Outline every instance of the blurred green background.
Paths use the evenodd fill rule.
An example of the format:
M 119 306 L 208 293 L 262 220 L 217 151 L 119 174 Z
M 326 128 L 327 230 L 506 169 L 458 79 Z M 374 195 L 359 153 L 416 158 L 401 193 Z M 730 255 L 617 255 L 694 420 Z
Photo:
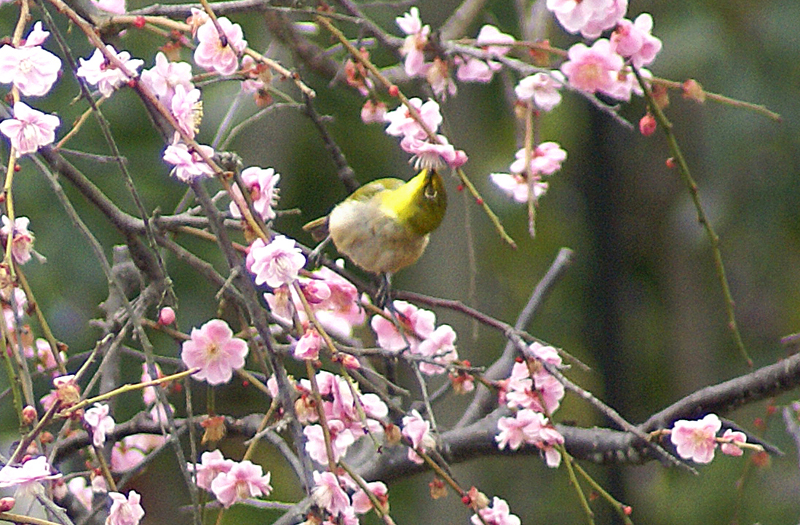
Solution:
M 517 148 L 518 127 L 507 100 L 517 77 L 498 77 L 489 85 L 459 85 L 459 95 L 442 103 L 447 137 L 471 157 L 465 169 L 520 247 L 513 251 L 500 240 L 479 208 L 449 180 L 450 208 L 421 262 L 397 275 L 394 286 L 467 303 L 511 324 L 561 246 L 575 250 L 575 261 L 531 325 L 529 332 L 574 354 L 592 367 L 592 373 L 574 372 L 572 377 L 635 423 L 694 390 L 748 372 L 727 331 L 722 293 L 715 275 L 711 251 L 684 184 L 664 163 L 669 154 L 660 131 L 648 138 L 618 125 L 573 94 L 565 93 L 563 104 L 543 119 L 542 139 L 560 142 L 569 156 L 539 205 L 536 240 L 528 237 L 526 212 L 489 185 L 487 173 L 507 170 Z M 800 330 L 800 174 L 798 170 L 800 6 L 795 0 L 729 1 L 632 1 L 627 18 L 649 11 L 664 47 L 651 69 L 657 76 L 679 81 L 694 78 L 710 91 L 766 106 L 784 117 L 778 124 L 755 112 L 710 102 L 700 105 L 673 92 L 667 112 L 700 189 L 701 200 L 719 236 L 742 335 L 757 367 L 773 363 L 787 353 L 779 337 Z M 800 480 L 797 451 L 778 414 L 769 417 L 763 402 L 726 415 L 753 432 L 756 418 L 767 418 L 766 437 L 787 453 L 758 468 L 746 459 L 721 457 L 694 476 L 652 463 L 642 467 L 588 468 L 620 500 L 632 506 L 635 523 L 666 524 L 750 523 L 795 524 L 800 520 Z M 74 353 L 92 349 L 98 333 L 87 321 L 101 315 L 96 305 L 107 296 L 106 279 L 87 245 L 66 219 L 45 179 L 24 159 L 14 187 L 17 215 L 27 215 L 46 264 L 32 263 L 25 268 L 39 303 L 56 334 Z M 294 109 L 277 108 L 231 143 L 246 165 L 273 166 L 281 175 L 281 209 L 300 209 L 302 213 L 277 219 L 275 229 L 309 243 L 300 225 L 325 213 L 346 195 L 322 143 L 308 119 Z M 250 46 L 270 53 L 295 69 L 318 92 L 317 110 L 332 117 L 329 128 L 362 183 L 388 174 L 408 178 L 413 172 L 395 139 L 359 121 L 360 98 L 349 89 L 309 72 L 271 39 L 258 15 L 230 17 L 243 24 Z M 504 498 L 524 523 L 585 523 L 564 470 L 550 471 L 537 457 L 481 459 L 454 467 L 459 481 Z M 123 89 L 103 106 L 147 208 L 170 213 L 184 194 L 185 186 L 171 178 L 160 158 L 163 147 L 133 92 Z M 433 502 L 428 494 L 429 475 L 420 475 L 391 487 L 392 512 L 399 523 L 465 523 L 469 515 L 455 495 Z M 214 290 L 172 257 L 165 258 L 179 295 L 178 320 L 185 331 L 215 316 Z M 477 365 L 488 365 L 503 348 L 502 335 L 474 325 L 462 316 L 442 310 L 437 317 L 457 329 L 460 355 Z M 162 490 L 175 461 L 165 456 L 162 468 L 152 468 L 136 481 L 151 523 L 163 523 L 179 496 Z M 204 87 L 205 117 L 198 140 L 209 143 L 238 89 L 233 83 Z M 135 211 L 115 166 L 68 157 L 125 210 Z M 66 72 L 54 95 L 30 104 L 62 116 L 61 137 L 86 104 L 70 104 L 78 90 Z M 486 21 L 520 38 L 519 15 L 511 2 L 490 1 L 466 37 L 473 37 Z M 109 254 L 121 238 L 68 184 L 64 187 Z M 151 67 L 160 38 L 129 28 L 119 44 Z M 557 418 L 584 426 L 605 424 L 592 408 L 568 395 Z M 265 450 L 265 468 L 272 470 L 277 499 L 297 497 L 290 474 Z M 417 1 L 424 21 L 436 29 L 459 3 L 451 1 Z M 240 388 L 227 387 L 219 397 L 234 416 L 261 409 Z M 100 154 L 108 152 L 91 118 L 69 148 Z M 406 8 L 372 3 L 365 11 L 390 33 L 401 35 L 392 20 Z M 550 18 L 538 36 L 566 49 L 574 41 Z M 213 245 L 179 237 L 192 251 L 220 264 Z M 16 6 L 0 6 L 0 35 L 10 35 L 15 20 Z M 67 37 L 74 55 L 88 57 L 92 50 L 74 27 Z M 619 110 L 635 126 L 645 109 L 638 98 Z M 439 424 L 453 423 L 464 400 L 456 400 L 443 407 Z M 615 522 L 605 503 L 597 502 L 598 524 Z M 117 415 L 117 421 L 141 409 L 133 396 Z M 423 84 L 401 85 L 406 95 L 428 97 Z M 177 346 L 159 338 L 159 352 L 175 357 Z M 257 111 L 248 98 L 237 113 L 240 119 Z M 14 415 L 2 412 L 4 428 L 15 429 Z M 798 397 L 795 391 L 776 400 L 780 405 Z M 231 444 L 229 454 L 242 454 L 241 444 Z M 286 81 L 275 85 L 297 96 Z M 48 385 L 42 380 L 36 391 L 43 396 Z M 138 367 L 131 367 L 130 381 L 138 379 Z M 329 46 L 327 34 L 315 40 Z M 377 54 L 384 66 L 390 55 Z

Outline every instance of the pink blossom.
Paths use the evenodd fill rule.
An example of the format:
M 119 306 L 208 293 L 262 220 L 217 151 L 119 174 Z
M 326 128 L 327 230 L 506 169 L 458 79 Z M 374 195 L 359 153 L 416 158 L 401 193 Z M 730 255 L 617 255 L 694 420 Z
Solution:
M 264 476 L 262 466 L 254 464 L 248 460 L 233 464 L 228 472 L 221 472 L 214 479 L 211 484 L 212 491 L 220 503 L 226 508 L 243 499 L 269 495 L 273 488 L 269 484 L 271 475 L 268 471 Z
M 535 341 L 529 345 L 528 349 L 533 356 L 539 360 L 559 367 L 562 363 L 562 359 L 558 352 L 554 347 L 540 344 L 540 343 Z
M 268 87 L 260 73 L 260 68 L 252 57 L 246 54 L 242 59 L 241 66 L 241 72 L 246 75 L 247 78 L 241 82 L 240 88 L 243 93 L 250 94 L 256 94 L 260 91 Z M 258 100 L 258 95 L 255 99 Z
M 376 123 L 381 123 L 385 122 L 385 117 L 387 110 L 386 104 L 383 102 L 374 102 L 369 98 L 362 107 L 360 115 L 363 123 L 367 124 Z
M 515 38 L 511 35 L 503 33 L 495 26 L 487 24 L 482 26 L 476 39 L 476 44 L 483 47 L 484 51 L 495 57 L 505 56 L 509 51 L 515 42 Z
M 174 93 L 169 104 L 170 110 L 182 131 L 187 135 L 193 139 L 199 129 L 199 115 L 201 104 L 200 99 L 201 93 L 199 89 L 193 88 L 187 91 L 183 84 L 178 84 L 175 88 Z
M 504 192 L 518 202 L 522 203 L 527 202 L 530 197 L 531 187 L 533 191 L 533 198 L 534 202 L 546 192 L 548 184 L 540 180 L 542 175 L 550 175 L 561 168 L 561 163 L 566 159 L 567 153 L 555 142 L 545 142 L 538 145 L 531 153 L 530 163 L 528 167 L 530 171 L 526 174 L 525 163 L 526 152 L 524 148 L 517 151 L 515 155 L 516 159 L 510 166 L 511 174 L 499 173 L 490 173 L 490 180 Z M 525 175 L 533 177 L 530 181 Z
M 530 370 L 526 361 L 522 361 L 518 362 L 515 362 L 512 368 L 509 378 L 505 380 L 505 391 L 514 390 L 521 390 L 530 389 L 532 385 L 532 380 L 530 376 Z
M 512 369 L 511 375 L 505 382 L 505 387 L 503 395 L 504 400 L 509 407 L 514 408 L 532 409 L 537 412 L 544 412 L 544 408 L 540 402 L 539 393 L 533 390 L 533 380 L 530 375 L 530 371 L 526 362 L 515 363 Z
M 191 64 L 184 62 L 170 62 L 162 51 L 156 55 L 154 68 L 142 71 L 141 76 L 141 80 L 143 84 L 150 88 L 153 92 L 163 103 L 168 104 L 171 100 L 175 91 L 175 88 L 179 85 L 183 86 L 186 92 L 190 92 L 194 87 L 191 81 L 192 77 Z
M 392 136 L 409 137 L 407 136 L 415 137 L 422 140 L 426 138 L 427 134 L 416 120 L 413 119 L 405 105 L 401 105 L 391 112 L 386 113 L 385 118 L 389 124 L 386 129 L 386 133 Z M 409 104 L 417 110 L 426 126 L 431 131 L 435 133 L 437 131 L 443 120 L 438 103 L 430 99 L 424 103 L 418 98 L 409 99 Z
M 14 104 L 14 118 L 10 118 L 0 122 L 0 133 L 8 137 L 18 156 L 35 152 L 41 147 L 51 144 L 55 138 L 55 129 L 60 125 L 60 119 L 54 115 L 49 115 L 33 109 L 21 101 Z
M 79 476 L 80 477 L 75 477 L 69 480 L 66 485 L 68 490 L 87 510 L 91 510 L 93 505 L 93 495 L 94 491 L 90 485 L 87 485 L 87 481 L 85 477 Z
M 456 339 L 456 333 L 450 325 L 441 325 L 424 340 L 418 345 L 417 352 L 422 356 L 431 358 L 437 363 L 446 365 L 455 361 L 458 357 L 454 344 Z M 440 374 L 445 372 L 446 368 L 427 362 L 420 362 L 419 367 L 420 371 L 429 375 Z
M 322 342 L 320 334 L 315 329 L 307 329 L 304 334 L 297 343 L 293 351 L 293 355 L 296 359 L 303 360 L 314 360 L 318 359 Z
M 115 421 L 109 414 L 110 406 L 106 404 L 95 403 L 93 407 L 85 411 L 84 420 L 91 429 L 93 436 L 93 443 L 95 447 L 102 447 L 105 442 L 107 433 L 113 432 L 115 425 Z
M 500 69 L 501 65 L 495 62 L 487 62 L 474 57 L 465 57 L 457 56 L 453 59 L 456 65 L 456 78 L 462 82 L 476 82 L 489 83 L 493 77 L 494 72 Z
M 411 441 L 413 449 L 409 449 L 408 454 L 408 459 L 421 465 L 424 461 L 414 450 L 424 451 L 435 447 L 436 443 L 434 438 L 430 431 L 431 430 L 430 423 L 422 418 L 418 411 L 412 410 L 411 415 L 404 416 L 402 420 L 402 435 Z
M 571 33 L 580 32 L 585 38 L 592 39 L 596 38 L 605 30 L 614 27 L 625 14 L 627 7 L 627 0 L 547 0 L 547 9 L 553 12 L 559 22 L 565 30 Z
M 159 403 L 155 403 L 150 409 L 148 413 L 149 417 L 156 422 L 164 425 L 168 424 L 169 417 L 167 412 L 169 411 L 170 414 L 174 414 L 175 410 L 173 406 L 169 403 L 165 404 Z
M 371 325 L 376 334 L 378 345 L 385 350 L 396 352 L 408 348 L 413 352 L 417 350 L 420 340 L 428 337 L 434 331 L 436 315 L 428 310 L 420 309 L 414 305 L 403 301 L 395 301 L 393 305 L 399 322 L 404 329 L 404 334 L 400 333 L 393 322 L 381 316 L 374 316 L 371 321 Z
M 193 37 L 195 37 L 197 32 L 199 28 L 209 20 L 209 16 L 203 9 L 195 7 L 190 7 L 190 15 L 185 22 L 190 26 Z
M 18 88 L 21 94 L 25 96 L 42 96 L 48 93 L 58 78 L 61 67 L 61 61 L 56 55 L 38 46 L 25 46 L 16 48 L 5 44 L 0 50 L 0 83 L 11 84 Z
M 112 472 L 124 472 L 137 467 L 148 453 L 161 446 L 166 442 L 166 437 L 162 435 L 146 434 L 134 434 L 117 441 L 112 449 L 110 464 Z
M 157 400 L 157 393 L 156 388 L 163 388 L 163 386 L 149 386 L 142 389 L 142 396 L 144 404 L 148 406 L 155 404 Z M 146 363 L 142 363 L 142 369 L 141 382 L 148 382 L 153 380 L 148 371 L 148 367 Z M 158 378 L 163 377 L 163 374 L 158 364 L 154 364 Z
M 429 65 L 425 63 L 424 50 L 427 45 L 430 32 L 430 25 L 422 25 L 417 7 L 411 7 L 409 11 L 402 16 L 395 19 L 396 23 L 406 35 L 403 46 L 400 50 L 400 54 L 405 57 L 404 66 L 406 74 L 410 77 L 421 76 L 425 74 Z
M 331 439 L 331 445 L 333 456 L 332 461 L 337 462 L 339 458 L 345 454 L 350 445 L 354 443 L 356 438 L 350 429 L 346 428 L 342 421 L 334 419 L 328 422 L 328 428 Z M 311 459 L 320 464 L 328 464 L 328 456 L 325 443 L 323 430 L 320 425 L 316 424 L 304 427 L 303 432 L 307 439 L 306 446 L 306 451 Z
M 285 284 L 289 284 L 297 279 L 299 271 L 306 264 L 306 259 L 297 246 L 295 240 L 277 234 L 267 245 L 261 238 L 257 239 L 250 245 L 246 260 L 246 268 L 255 275 L 255 284 L 260 285 L 265 283 L 272 288 L 276 288 Z
M 507 446 L 512 450 L 516 450 L 521 446 L 527 442 L 532 429 L 528 428 L 534 425 L 537 418 L 543 417 L 542 415 L 529 409 L 517 411 L 514 417 L 502 417 L 498 419 L 497 427 L 500 432 L 495 438 L 498 444 L 499 450 L 504 450 Z
M 628 101 L 633 93 L 641 96 L 643 92 L 638 81 L 630 68 L 627 67 L 619 72 L 616 82 L 606 94 L 618 100 Z M 645 81 L 652 79 L 652 74 L 647 68 L 642 68 L 638 71 Z
M 401 141 L 400 145 L 403 150 L 414 155 L 414 165 L 415 169 L 428 169 L 441 167 L 443 163 L 449 166 L 457 168 L 465 164 L 468 159 L 466 153 L 462 150 L 457 150 L 451 145 L 446 137 L 442 135 L 437 135 L 437 142 L 430 142 L 427 137 L 423 139 L 413 136 L 405 136 Z
M 582 36 L 588 39 L 594 39 L 600 36 L 603 31 L 613 28 L 624 16 L 627 10 L 628 0 L 605 0 L 602 6 L 594 12 L 592 16 L 580 30 Z
M 324 267 L 312 272 L 313 279 L 303 277 L 299 279 L 302 289 L 318 320 L 329 333 L 346 337 L 350 337 L 354 326 L 362 325 L 365 320 L 365 313 L 360 304 L 359 292 L 354 285 L 330 269 Z M 278 316 L 290 323 L 295 310 L 302 324 L 308 322 L 302 303 L 294 288 L 279 287 L 271 293 L 266 293 L 265 297 L 274 315 Z M 330 295 L 326 298 L 319 296 L 315 299 L 310 297 L 310 293 L 321 293 L 323 287 L 329 291 Z
M 302 281 L 301 286 L 302 293 L 309 305 L 316 305 L 321 304 L 331 298 L 331 289 L 325 281 L 316 279 Z
M 217 20 L 222 31 L 226 35 L 227 45 L 223 46 L 216 28 L 212 21 L 206 21 L 197 31 L 198 45 L 194 53 L 194 59 L 196 64 L 209 71 L 213 70 L 222 75 L 231 75 L 237 70 L 239 57 L 247 47 L 247 43 L 244 39 L 241 25 L 232 23 L 227 17 L 219 17 Z
M 483 525 L 484 522 L 489 525 L 521 525 L 521 521 L 519 517 L 510 513 L 510 509 L 506 501 L 498 497 L 494 497 L 491 506 L 479 510 L 478 513 L 480 516 L 474 514 L 471 518 L 472 525 Z
M 579 32 L 582 28 L 588 24 L 597 11 L 604 10 L 609 0 L 547 0 L 546 6 L 548 10 L 554 13 L 558 21 L 565 30 L 573 34 Z
M 277 203 L 278 197 L 278 190 L 277 186 L 280 180 L 280 175 L 271 167 L 266 169 L 255 166 L 243 170 L 241 174 L 242 181 L 245 187 L 250 193 L 254 209 L 261 217 L 265 222 L 275 218 L 276 214 L 273 208 Z M 241 218 L 241 213 L 235 202 L 231 202 L 229 206 L 229 211 L 234 218 Z M 236 195 L 242 195 L 238 186 L 234 186 L 232 190 Z
M 198 178 L 205 178 L 214 176 L 214 170 L 204 161 L 202 156 L 195 150 L 189 150 L 188 146 L 184 143 L 180 142 L 179 135 L 176 133 L 174 142 L 165 149 L 162 159 L 166 162 L 173 165 L 172 173 L 175 177 L 184 182 L 189 183 Z M 199 149 L 209 158 L 213 157 L 215 151 L 209 146 L 203 145 L 199 145 Z
M 9 235 L 12 235 L 12 244 L 11 251 L 14 261 L 18 264 L 24 264 L 30 260 L 34 235 L 27 229 L 30 221 L 27 217 L 19 217 L 15 218 L 13 228 L 11 227 L 9 218 L 5 215 L 1 216 L 3 226 L 0 229 L 0 240 L 2 240 L 2 245 L 6 246 Z
M 105 97 L 109 97 L 115 89 L 131 79 L 128 75 L 114 65 L 107 62 L 106 58 L 98 48 L 88 60 L 79 57 L 80 65 L 77 70 L 77 76 L 84 78 L 89 85 L 96 85 L 101 94 Z M 140 67 L 144 64 L 143 60 L 137 59 L 132 59 L 129 53 L 125 51 L 117 53 L 114 47 L 106 44 L 106 50 L 117 58 L 131 75 L 135 75 Z
M 197 486 L 210 492 L 212 490 L 211 485 L 213 481 L 219 474 L 229 472 L 236 463 L 232 460 L 225 458 L 219 450 L 204 452 L 201 456 L 201 463 L 197 464 L 190 463 L 186 466 L 195 472 Z
M 512 162 L 509 168 L 512 173 L 524 173 L 528 171 L 534 174 L 543 175 L 550 175 L 559 170 L 564 160 L 566 160 L 567 154 L 557 142 L 544 142 L 533 148 L 529 167 L 526 171 L 525 164 L 526 151 L 523 147 L 515 153 L 516 160 Z
M 145 513 L 140 503 L 141 496 L 135 491 L 131 490 L 127 496 L 118 492 L 109 492 L 108 495 L 112 500 L 112 504 L 106 521 L 106 525 L 138 525 L 141 519 L 144 517 Z
M 537 109 L 544 111 L 550 111 L 560 103 L 561 97 L 559 90 L 562 86 L 563 76 L 560 71 L 554 71 L 549 74 L 540 72 L 522 79 L 515 88 L 515 93 L 520 100 L 534 103 Z
M 507 195 L 513 198 L 516 202 L 525 203 L 529 200 L 530 186 L 527 180 L 521 174 L 493 173 L 489 175 L 491 182 Z M 533 184 L 534 202 L 547 192 L 548 183 L 538 180 L 534 180 Z
M 12 466 L 7 464 L 0 469 L 0 488 L 4 488 L 15 486 L 22 490 L 35 490 L 39 486 L 39 482 L 49 480 L 57 479 L 63 476 L 59 473 L 54 473 L 45 456 L 39 456 L 24 462 L 21 466 Z
M 522 444 L 529 444 L 537 447 L 544 453 L 547 465 L 552 468 L 558 467 L 561 460 L 560 452 L 556 449 L 556 445 L 563 444 L 564 438 L 552 425 L 542 413 L 527 408 L 517 412 L 514 417 L 504 417 L 499 419 L 497 424 L 499 432 L 495 439 L 498 443 L 498 447 L 501 451 L 507 446 L 516 451 Z
M 717 446 L 716 433 L 721 429 L 721 422 L 716 414 L 708 414 L 701 420 L 694 421 L 684 420 L 679 420 L 674 423 L 670 436 L 672 443 L 676 445 L 678 454 L 685 459 L 690 459 L 698 463 L 708 463 L 712 461 L 714 456 L 714 450 Z
M 608 39 L 599 39 L 590 48 L 582 43 L 575 43 L 568 51 L 569 60 L 561 64 L 561 70 L 574 88 L 590 93 L 600 92 L 611 94 L 615 87 L 619 73 L 624 64 L 623 58 L 615 53 Z
M 501 67 L 500 63 L 492 60 L 486 61 L 472 57 L 461 58 L 456 56 L 458 67 L 456 75 L 459 80 L 464 81 L 488 82 L 492 79 L 494 72 L 498 71 Z M 511 48 L 500 44 L 512 44 L 516 41 L 513 36 L 500 32 L 494 25 L 484 25 L 481 29 L 476 40 L 476 44 L 483 47 L 484 51 L 495 57 L 505 56 Z
M 315 486 L 312 490 L 312 496 L 316 504 L 322 508 L 328 511 L 331 515 L 336 516 L 341 513 L 345 512 L 350 505 L 350 499 L 347 494 L 342 488 L 336 476 L 330 472 L 323 472 L 313 471 L 313 477 Z
M 731 429 L 726 429 L 722 437 L 723 440 L 731 440 L 731 442 L 721 444 L 720 449 L 723 454 L 734 456 L 739 456 L 743 455 L 743 450 L 738 444 L 746 443 L 747 438 L 745 433 L 738 431 L 734 431 Z
M 146 453 L 138 448 L 130 447 L 126 447 L 119 441 L 112 449 L 110 465 L 111 471 L 116 473 L 123 472 L 136 468 L 144 460 Z
M 534 374 L 533 378 L 536 391 L 541 401 L 544 405 L 544 411 L 548 414 L 552 414 L 560 407 L 560 402 L 563 398 L 565 394 L 565 389 L 562 383 L 556 378 L 544 370 L 540 370 Z
M 653 23 L 652 17 L 647 13 L 641 13 L 634 22 L 625 19 L 621 20 L 610 39 L 611 44 L 617 53 L 624 57 L 629 57 L 634 67 L 639 68 L 652 63 L 662 46 L 662 42 L 651 34 Z
M 361 394 L 357 387 L 350 385 L 343 377 L 324 371 L 317 373 L 317 380 L 320 392 L 326 399 L 322 404 L 328 419 L 337 419 L 346 424 L 348 428 L 362 430 L 362 419 L 356 407 L 356 401 L 353 395 L 357 396 L 366 417 L 376 419 L 384 417 L 388 414 L 388 408 L 376 394 Z M 303 382 L 305 388 L 311 388 Z M 365 423 L 370 425 L 369 420 Z
M 561 459 L 561 454 L 555 446 L 564 443 L 564 438 L 551 424 L 543 427 L 539 430 L 539 441 L 534 444 L 545 454 L 546 465 L 551 468 L 556 468 L 560 465 Z
M 352 496 L 352 506 L 355 512 L 359 514 L 364 514 L 373 508 L 372 502 L 367 494 L 363 489 L 359 488 Z M 368 489 L 385 509 L 388 501 L 388 488 L 382 481 L 366 483 Z
M 233 371 L 243 367 L 248 353 L 248 345 L 244 340 L 234 337 L 230 328 L 224 320 L 212 319 L 199 328 L 192 328 L 191 339 L 183 343 L 182 347 L 181 358 L 188 368 L 201 368 L 192 377 L 198 380 L 204 380 L 213 385 L 223 384 L 230 381 Z
M 126 13 L 125 0 L 91 0 L 91 3 L 101 10 L 115 14 L 121 15 Z
M 448 96 L 454 96 L 457 92 L 457 87 L 450 74 L 450 67 L 448 62 L 436 57 L 425 72 L 425 76 L 432 89 L 435 96 L 440 99 L 444 99 Z
M 51 33 L 44 30 L 41 21 L 37 21 L 29 33 L 24 40 L 23 46 L 28 48 L 40 46 L 44 43 Z

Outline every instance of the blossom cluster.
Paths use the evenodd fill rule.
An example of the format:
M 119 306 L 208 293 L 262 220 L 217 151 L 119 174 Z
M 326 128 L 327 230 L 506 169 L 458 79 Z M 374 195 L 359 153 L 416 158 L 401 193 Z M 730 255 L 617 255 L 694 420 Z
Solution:
M 268 496 L 272 490 L 270 483 L 271 475 L 268 471 L 265 475 L 262 467 L 247 460 L 238 462 L 225 458 L 219 450 L 215 450 L 202 453 L 200 463 L 188 463 L 189 470 L 195 473 L 195 482 L 199 487 L 212 493 L 222 505 L 226 508 L 247 498 L 253 498 L 261 496 Z
M 293 384 L 299 395 L 294 405 L 299 421 L 304 425 L 303 432 L 306 439 L 305 452 L 317 464 L 327 466 L 345 456 L 352 446 L 368 434 L 375 438 L 384 434 L 384 421 L 388 415 L 388 407 L 376 394 L 360 392 L 358 386 L 348 381 L 345 377 L 321 370 L 313 377 L 322 403 L 321 407 L 317 406 L 311 380 L 303 379 Z M 372 499 L 346 472 L 314 471 L 313 476 L 315 486 L 311 494 L 317 506 L 325 511 L 328 519 L 322 523 L 344 523 L 358 525 L 358 515 L 366 513 L 373 508 L 373 497 L 384 509 L 388 511 L 388 490 L 383 482 L 365 483 L 372 495 Z M 273 396 L 278 396 L 277 380 L 273 377 L 266 383 Z M 328 458 L 328 447 L 320 415 L 320 409 L 323 415 L 333 457 Z
M 702 464 L 710 463 L 714 457 L 715 451 L 718 446 L 723 454 L 734 456 L 739 456 L 743 455 L 742 445 L 746 443 L 746 435 L 742 432 L 727 428 L 721 437 L 716 436 L 722 427 L 722 422 L 716 414 L 709 414 L 698 420 L 679 420 L 674 423 L 670 433 L 670 440 L 675 445 L 678 455 L 683 458 Z
M 568 51 L 568 58 L 558 68 L 533 74 L 521 79 L 515 89 L 519 104 L 539 112 L 551 112 L 561 101 L 559 90 L 566 84 L 587 94 L 601 94 L 619 100 L 629 100 L 632 93 L 642 94 L 630 66 L 637 68 L 645 79 L 651 74 L 643 68 L 654 61 L 662 45 L 660 40 L 652 35 L 653 19 L 648 13 L 641 14 L 633 21 L 626 19 L 627 0 L 548 0 L 546 5 L 567 32 L 580 34 L 593 43 L 589 46 L 582 42 L 575 43 Z M 405 37 L 401 51 L 405 73 L 410 77 L 425 78 L 437 96 L 456 95 L 457 88 L 450 71 L 454 66 L 456 78 L 462 82 L 489 82 L 503 65 L 502 60 L 516 43 L 515 38 L 492 25 L 482 26 L 474 43 L 483 53 L 481 57 L 455 52 L 451 58 L 435 55 L 430 26 L 423 23 L 418 7 L 413 7 L 395 20 Z M 547 189 L 548 183 L 542 179 L 559 170 L 567 155 L 557 142 L 544 142 L 519 149 L 508 173 L 492 173 L 489 178 L 501 191 L 518 202 L 536 204 Z M 467 160 L 462 151 L 453 159 L 454 148 L 441 135 L 438 143 L 427 145 L 421 155 L 419 143 L 404 138 L 400 146 L 423 160 L 429 155 L 436 159 L 436 153 L 450 165 L 459 166 Z M 383 116 L 390 124 L 386 133 L 399 136 L 397 123 L 410 118 L 406 109 L 401 107 Z M 379 121 L 379 105 L 369 99 L 362 112 L 365 121 Z M 418 103 L 423 122 L 430 124 Z M 599 38 L 607 31 L 612 31 L 608 38 Z M 428 127 L 438 127 L 438 122 Z M 447 147 L 448 154 L 441 153 Z
M 564 442 L 563 436 L 555 429 L 550 418 L 558 408 L 565 393 L 564 388 L 560 381 L 548 372 L 541 363 L 547 363 L 553 366 L 560 366 L 562 361 L 555 348 L 535 342 L 528 346 L 532 359 L 516 361 L 509 377 L 500 383 L 500 401 L 514 411 L 514 417 L 500 417 L 497 424 L 499 432 L 496 438 L 498 448 L 502 450 L 508 447 L 512 450 L 518 450 L 523 444 L 532 445 L 540 449 L 544 455 L 548 466 L 555 468 L 560 465 L 561 455 L 556 447 Z
M 322 465 L 327 465 L 331 461 L 335 462 L 347 453 L 350 446 L 367 434 L 380 435 L 383 431 L 382 419 L 388 415 L 388 407 L 376 394 L 370 393 L 362 394 L 357 386 L 341 376 L 325 371 L 319 371 L 314 378 L 323 401 L 321 409 L 324 415 L 330 439 L 332 458 L 329 458 L 324 437 L 324 432 L 314 397 L 312 383 L 307 379 L 302 379 L 294 385 L 300 396 L 294 405 L 299 419 L 304 425 L 303 433 L 306 437 L 305 449 L 310 458 Z M 274 395 L 277 395 L 277 387 L 273 383 Z
M 376 315 L 371 318 L 371 326 L 376 335 L 378 346 L 385 350 L 396 354 L 403 353 L 412 360 L 417 361 L 420 371 L 428 375 L 438 375 L 448 371 L 447 367 L 459 359 L 455 343 L 457 335 L 451 326 L 444 324 L 436 326 L 436 316 L 434 312 L 423 309 L 404 301 L 393 301 L 393 313 L 386 316 Z M 467 392 L 472 390 L 473 385 L 469 382 L 462 385 L 462 390 Z
M 5 465 L 0 471 L 0 488 L 17 487 L 16 497 L 21 497 L 26 494 L 43 494 L 42 483 L 59 482 L 62 474 L 54 471 L 47 461 L 45 455 L 25 460 L 21 465 Z M 138 525 L 145 514 L 140 502 L 140 495 L 132 490 L 126 495 L 116 492 L 108 492 L 111 504 L 106 522 L 107 525 Z M 76 492 L 83 490 L 78 484 L 71 484 Z M 10 505 L 4 511 L 10 510 L 14 505 L 14 499 L 11 499 Z M 82 501 L 86 503 L 85 492 Z M 91 508 L 91 499 L 89 499 L 89 508 Z
M 312 491 L 312 497 L 317 506 L 324 510 L 329 517 L 322 524 L 330 525 L 341 523 L 349 525 L 358 525 L 358 515 L 366 513 L 373 509 L 373 501 L 364 489 L 346 473 L 338 473 L 314 471 L 313 476 L 315 485 Z M 364 483 L 371 494 L 380 505 L 382 511 L 388 511 L 388 489 L 382 481 Z
M 404 151 L 413 154 L 415 168 L 437 167 L 444 163 L 452 167 L 460 167 L 468 160 L 465 151 L 455 149 L 449 142 L 446 136 L 437 133 L 443 120 L 438 103 L 433 100 L 429 100 L 423 103 L 420 98 L 411 98 L 408 103 L 419 114 L 420 120 L 413 117 L 409 108 L 403 105 L 384 115 L 384 120 L 389 123 L 385 131 L 389 135 L 401 138 L 400 146 Z

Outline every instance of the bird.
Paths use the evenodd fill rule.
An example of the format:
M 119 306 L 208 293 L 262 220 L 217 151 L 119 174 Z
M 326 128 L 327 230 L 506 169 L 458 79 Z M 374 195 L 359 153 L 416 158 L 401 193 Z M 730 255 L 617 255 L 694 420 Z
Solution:
M 430 233 L 440 225 L 446 212 L 447 196 L 442 178 L 436 169 L 425 168 L 407 182 L 398 178 L 384 178 L 373 181 L 359 188 L 344 200 L 335 206 L 328 215 L 312 221 L 302 227 L 318 241 L 322 241 L 315 251 L 319 250 L 331 239 L 339 253 L 343 254 L 359 267 L 382 278 L 376 298 L 378 305 L 388 299 L 391 277 L 396 272 L 415 263 L 428 245 Z

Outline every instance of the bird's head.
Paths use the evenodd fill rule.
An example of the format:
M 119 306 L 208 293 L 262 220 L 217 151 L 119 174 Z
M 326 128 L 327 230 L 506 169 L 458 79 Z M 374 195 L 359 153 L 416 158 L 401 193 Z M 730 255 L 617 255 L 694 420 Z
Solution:
M 396 189 L 387 191 L 382 194 L 383 205 L 392 210 L 397 216 L 400 221 L 408 225 L 416 234 L 425 235 L 436 229 L 443 220 L 447 205 L 447 197 L 443 180 L 437 171 L 433 169 L 423 169 L 420 173 L 403 185 Z

